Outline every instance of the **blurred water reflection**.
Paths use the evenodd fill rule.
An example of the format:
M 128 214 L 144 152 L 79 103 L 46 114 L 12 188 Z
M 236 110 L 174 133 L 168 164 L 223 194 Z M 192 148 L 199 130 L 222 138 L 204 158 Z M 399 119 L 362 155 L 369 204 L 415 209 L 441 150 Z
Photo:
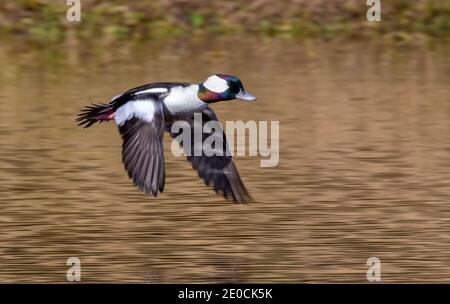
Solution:
M 450 276 L 450 174 L 449 168 L 450 62 L 447 49 L 390 49 L 362 43 L 297 43 L 291 40 L 265 40 L 237 37 L 224 40 L 203 39 L 134 45 L 58 48 L 32 50 L 20 45 L 0 44 L 0 194 L 0 282 L 65 282 L 67 257 L 78 256 L 82 264 L 82 281 L 87 282 L 366 282 L 367 257 L 376 256 L 382 260 L 382 281 L 447 281 Z M 165 193 L 156 199 L 151 199 L 138 192 L 128 179 L 121 163 L 121 140 L 113 124 L 83 130 L 74 125 L 74 115 L 87 103 L 104 101 L 126 89 L 145 83 L 164 80 L 197 82 L 216 72 L 235 73 L 258 98 L 256 103 L 230 102 L 213 105 L 220 120 L 280 120 L 280 165 L 274 168 L 259 168 L 259 158 L 237 158 L 237 164 L 242 177 L 256 202 L 248 205 L 237 205 L 227 202 L 204 186 L 186 161 L 171 156 L 168 137 L 165 142 L 167 174 Z

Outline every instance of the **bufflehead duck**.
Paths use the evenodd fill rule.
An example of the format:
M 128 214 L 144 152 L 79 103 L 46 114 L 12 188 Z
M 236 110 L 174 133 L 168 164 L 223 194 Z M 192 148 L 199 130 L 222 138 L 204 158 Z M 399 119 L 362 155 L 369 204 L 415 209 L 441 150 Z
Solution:
M 205 82 L 198 84 L 171 82 L 162 82 L 149 84 L 134 88 L 112 98 L 109 103 L 99 104 L 93 104 L 82 109 L 77 118 L 79 125 L 87 128 L 94 124 L 111 120 L 115 120 L 123 140 L 122 151 L 122 160 L 129 176 L 140 190 L 150 195 L 157 196 L 158 192 L 163 192 L 165 180 L 165 174 L 163 148 L 163 140 L 164 131 L 168 132 L 175 139 L 179 134 L 171 132 L 171 126 L 176 121 L 183 120 L 189 123 L 193 135 L 194 113 L 202 113 L 203 124 L 209 121 L 219 121 L 209 105 L 216 102 L 237 99 L 252 101 L 256 98 L 244 90 L 243 84 L 237 77 L 223 74 L 211 75 Z M 190 147 L 182 146 L 187 155 L 187 159 L 207 185 L 212 186 L 217 194 L 221 192 L 225 197 L 237 202 L 250 201 L 251 197 L 242 182 L 232 158 L 228 152 L 226 140 L 224 135 L 223 156 L 211 155 L 203 151 L 201 156 L 194 156 L 192 152 L 194 148 L 193 139 Z M 203 141 L 208 134 L 203 134 Z

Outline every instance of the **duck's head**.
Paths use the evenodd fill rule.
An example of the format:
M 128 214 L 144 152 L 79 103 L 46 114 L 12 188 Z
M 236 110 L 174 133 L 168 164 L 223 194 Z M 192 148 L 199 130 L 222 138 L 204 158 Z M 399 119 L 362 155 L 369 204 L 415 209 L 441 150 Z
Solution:
M 207 78 L 203 83 L 199 84 L 198 97 L 203 101 L 209 103 L 215 102 L 235 99 L 239 99 L 247 101 L 252 101 L 257 98 L 247 92 L 246 92 L 241 81 L 237 77 L 229 75 L 223 74 L 216 74 Z

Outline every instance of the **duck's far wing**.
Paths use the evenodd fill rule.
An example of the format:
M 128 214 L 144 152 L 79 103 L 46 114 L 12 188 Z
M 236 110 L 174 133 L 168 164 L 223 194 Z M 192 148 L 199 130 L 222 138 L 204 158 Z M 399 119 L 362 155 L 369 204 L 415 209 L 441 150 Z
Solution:
M 131 109 L 127 109 L 127 115 L 119 125 L 119 131 L 123 139 L 122 152 L 122 159 L 129 176 L 140 190 L 150 195 L 157 196 L 158 192 L 162 192 L 164 188 L 165 174 L 163 148 L 164 120 L 161 105 L 153 101 L 154 109 L 153 113 L 148 113 L 144 114 L 137 112 L 133 114 Z
M 241 179 L 232 158 L 228 152 L 228 147 L 225 134 L 221 126 L 221 130 L 214 130 L 219 133 L 222 133 L 223 143 L 223 147 L 214 147 L 214 150 L 222 149 L 222 153 L 219 155 L 203 150 L 201 156 L 194 156 L 194 119 L 184 120 L 189 123 L 191 128 L 191 146 L 185 146 L 178 135 L 183 131 L 176 132 L 172 132 L 171 125 L 166 125 L 166 130 L 170 133 L 171 137 L 179 142 L 187 156 L 187 160 L 192 163 L 192 167 L 198 172 L 199 177 L 203 179 L 206 185 L 213 187 L 214 191 L 217 193 L 221 192 L 225 198 L 230 198 L 236 202 L 248 202 L 252 200 Z M 207 108 L 202 113 L 203 124 L 209 121 L 215 121 L 219 122 L 213 110 Z M 202 144 L 208 137 L 214 135 L 202 133 Z

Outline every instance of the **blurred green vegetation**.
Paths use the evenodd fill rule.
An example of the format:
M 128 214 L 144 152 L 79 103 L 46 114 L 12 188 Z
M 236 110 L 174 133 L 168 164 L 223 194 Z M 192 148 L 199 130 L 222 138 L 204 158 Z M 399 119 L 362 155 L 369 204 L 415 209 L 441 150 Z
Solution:
M 219 33 L 229 33 L 244 32 L 262 35 L 282 35 L 290 37 L 316 37 L 331 38 L 341 36 L 357 37 L 366 35 L 381 34 L 396 40 L 407 40 L 417 33 L 429 36 L 448 38 L 450 31 L 450 0 L 382 0 L 382 22 L 367 22 L 366 17 L 367 6 L 365 0 L 239 0 L 232 1 L 188 0 L 138 0 L 130 1 L 110 0 L 106 1 L 94 0 L 81 0 L 81 22 L 67 22 L 66 17 L 67 6 L 65 0 L 1 0 L 0 5 L 0 35 L 5 36 L 20 36 L 44 42 L 55 42 L 63 40 L 69 36 L 89 40 L 105 39 L 112 41 L 124 39 L 159 39 L 185 33 L 194 34 L 206 32 Z

